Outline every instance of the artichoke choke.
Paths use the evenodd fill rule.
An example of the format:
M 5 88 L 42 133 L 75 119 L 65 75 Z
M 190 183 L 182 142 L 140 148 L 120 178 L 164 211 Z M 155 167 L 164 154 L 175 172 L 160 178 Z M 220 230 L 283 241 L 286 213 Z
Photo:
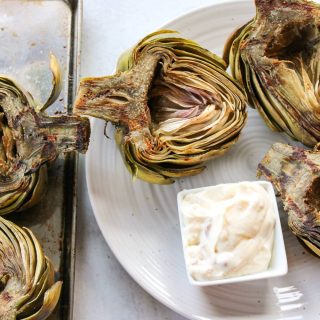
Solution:
M 51 314 L 59 300 L 62 283 L 54 281 L 54 269 L 50 260 L 45 256 L 39 243 L 31 231 L 25 228 L 21 228 L 14 224 L 0 217 L 0 319 L 7 320 L 23 319 L 28 320 L 44 320 Z
M 266 178 L 272 182 L 274 186 L 280 194 L 283 202 L 285 211 L 288 213 L 288 224 L 293 233 L 298 237 L 315 253 L 320 257 L 320 155 L 319 151 L 304 150 L 304 149 L 280 143 L 275 143 L 258 166 L 258 175 L 263 174 Z
M 44 192 L 47 178 L 47 163 L 52 161 L 62 152 L 78 151 L 85 152 L 88 146 L 90 130 L 88 119 L 77 116 L 49 116 L 45 115 L 45 109 L 50 106 L 59 95 L 61 85 L 59 69 L 56 59 L 52 55 L 51 60 L 51 67 L 54 78 L 52 92 L 48 100 L 43 106 L 39 106 L 35 101 L 32 96 L 11 79 L 0 75 L 0 215 L 16 211 L 21 211 L 37 203 L 41 198 Z
M 282 131 L 307 146 L 315 146 L 320 140 L 320 89 L 319 85 L 320 75 L 320 5 L 311 1 L 299 0 L 256 0 L 256 15 L 253 20 L 249 22 L 234 32 L 226 43 L 224 55 L 225 60 L 229 62 L 232 74 L 244 87 L 250 104 L 257 109 L 269 127 L 276 131 Z
M 226 64 L 222 59 L 190 40 L 179 38 L 173 31 L 163 30 L 149 35 L 142 40 L 131 50 L 122 55 L 118 62 L 117 73 L 112 76 L 82 79 L 76 100 L 74 110 L 76 114 L 91 116 L 103 119 L 116 125 L 115 137 L 128 169 L 132 175 L 148 182 L 163 184 L 172 183 L 175 178 L 197 174 L 203 170 L 203 162 L 226 152 L 237 140 L 247 118 L 244 92 L 226 72 Z

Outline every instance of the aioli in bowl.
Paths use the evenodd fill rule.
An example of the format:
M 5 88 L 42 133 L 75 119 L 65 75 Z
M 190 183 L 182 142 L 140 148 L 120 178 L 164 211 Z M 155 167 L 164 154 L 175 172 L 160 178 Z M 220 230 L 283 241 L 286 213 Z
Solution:
M 178 198 L 183 246 L 187 273 L 192 283 L 202 283 L 224 279 L 234 278 L 258 274 L 268 270 L 273 253 L 275 228 L 278 212 L 272 188 L 272 194 L 267 182 L 239 182 L 183 191 L 179 193 Z

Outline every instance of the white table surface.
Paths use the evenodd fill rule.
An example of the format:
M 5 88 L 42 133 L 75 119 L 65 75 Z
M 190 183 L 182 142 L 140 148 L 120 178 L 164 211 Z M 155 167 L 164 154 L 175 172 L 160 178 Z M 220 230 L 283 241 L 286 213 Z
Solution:
M 74 313 L 74 320 L 167 320 L 181 320 L 185 318 L 168 309 L 149 295 L 128 275 L 115 258 L 103 237 L 97 225 L 88 196 L 85 174 L 85 156 L 81 156 L 78 177 L 78 215 L 76 261 Z M 84 8 L 82 42 L 81 76 L 101 76 L 113 73 L 118 56 L 126 49 L 136 43 L 139 39 L 177 17 L 187 12 L 217 2 L 212 0 L 84 0 Z

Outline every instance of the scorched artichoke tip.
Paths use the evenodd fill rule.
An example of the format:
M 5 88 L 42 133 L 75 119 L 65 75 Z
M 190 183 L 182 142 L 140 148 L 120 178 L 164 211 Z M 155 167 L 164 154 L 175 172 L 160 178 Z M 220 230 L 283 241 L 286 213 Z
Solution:
M 0 217 L 0 319 L 7 320 L 13 320 L 17 319 L 24 320 L 44 320 L 52 313 L 59 299 L 61 290 L 62 282 L 54 282 L 54 269 L 50 260 L 45 256 L 39 243 L 31 231 L 25 228 L 21 228 L 14 224 Z
M 54 77 L 52 92 L 48 100 L 43 106 L 39 106 L 35 101 L 32 96 L 12 80 L 4 76 L 0 76 L 0 215 L 15 211 L 21 211 L 37 203 L 41 198 L 45 189 L 47 177 L 47 163 L 53 160 L 62 152 L 78 151 L 85 152 L 88 146 L 90 130 L 88 119 L 77 116 L 49 116 L 45 115 L 45 109 L 50 106 L 59 95 L 61 85 L 59 68 L 56 59 L 52 55 L 51 60 L 51 67 Z
M 113 76 L 82 79 L 75 104 L 74 112 L 103 119 L 116 125 L 116 139 L 128 169 L 135 176 L 148 182 L 164 184 L 173 182 L 174 178 L 197 174 L 203 170 L 202 163 L 207 160 L 223 153 L 236 142 L 247 118 L 244 94 L 237 84 L 226 72 L 226 64 L 222 59 L 201 47 L 195 42 L 177 37 L 174 31 L 163 30 L 149 35 L 142 40 L 131 50 L 122 55 L 118 63 L 117 73 Z
M 320 155 L 319 151 L 311 151 L 276 142 L 271 148 L 258 166 L 258 175 L 262 174 L 269 180 L 270 180 L 281 195 L 284 207 L 288 214 L 288 224 L 293 233 L 306 243 L 309 248 L 320 257 Z
M 320 70 L 320 6 L 313 2 L 301 0 L 256 0 L 256 15 L 254 19 L 236 31 L 226 43 L 224 55 L 225 59 L 229 61 L 233 76 L 244 86 L 250 103 L 258 110 L 269 127 L 276 131 L 283 131 L 308 146 L 313 146 L 320 141 L 320 92 L 319 88 Z

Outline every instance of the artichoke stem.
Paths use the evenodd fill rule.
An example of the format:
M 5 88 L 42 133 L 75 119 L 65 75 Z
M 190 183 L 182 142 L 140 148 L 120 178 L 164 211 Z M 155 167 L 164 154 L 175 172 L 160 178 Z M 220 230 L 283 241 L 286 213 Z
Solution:
M 160 54 L 152 54 L 148 53 L 142 56 L 131 70 L 118 73 L 112 76 L 95 78 L 86 78 L 81 81 L 74 108 L 74 113 L 100 118 L 118 125 L 124 125 L 128 127 L 131 132 L 147 126 L 151 123 L 151 118 L 148 106 L 148 92 L 154 76 L 160 58 Z
M 45 146 L 54 144 L 56 151 L 55 149 L 55 153 L 77 151 L 84 153 L 88 147 L 90 132 L 89 128 L 88 119 L 81 118 L 77 117 L 65 116 L 61 116 L 57 117 L 42 117 L 40 126 L 39 127 L 39 132 L 43 139 L 44 150 L 51 149 Z

